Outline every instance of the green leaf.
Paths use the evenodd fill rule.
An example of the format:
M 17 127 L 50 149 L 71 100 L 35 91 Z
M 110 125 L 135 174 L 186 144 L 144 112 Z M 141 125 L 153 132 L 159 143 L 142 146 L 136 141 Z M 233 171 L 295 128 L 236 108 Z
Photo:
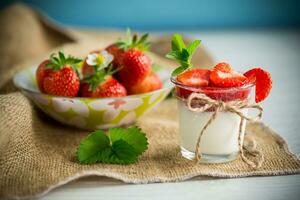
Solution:
M 189 44 L 188 47 L 186 47 L 183 41 L 182 36 L 178 34 L 174 34 L 172 38 L 171 44 L 172 46 L 172 51 L 166 54 L 166 57 L 170 59 L 176 60 L 180 65 L 179 67 L 175 69 L 172 73 L 172 76 L 175 76 L 183 72 L 188 69 L 192 68 L 192 64 L 191 62 L 192 56 L 194 52 L 199 45 L 201 41 L 200 40 L 196 40 Z
M 187 50 L 191 56 L 199 45 L 200 45 L 201 41 L 202 40 L 194 40 L 192 43 L 191 42 L 187 48 Z
M 59 54 L 59 58 L 61 62 L 61 64 L 65 64 L 65 57 L 63 52 L 61 51 L 59 51 L 58 54 Z
M 178 52 L 172 51 L 166 54 L 166 56 L 167 58 L 176 60 L 180 59 L 180 55 L 179 57 L 177 53 Z
M 98 159 L 100 151 L 107 148 L 110 146 L 110 142 L 108 137 L 107 137 L 103 131 L 99 130 L 92 133 L 82 140 L 77 151 L 77 158 L 79 161 L 79 162 L 88 164 L 91 163 L 95 163 Z
M 146 34 L 142 35 L 142 36 L 139 41 L 138 43 L 141 44 L 143 44 L 147 39 L 149 35 L 147 32 Z
M 181 51 L 184 47 L 185 49 L 185 45 L 183 41 L 182 36 L 176 33 L 173 36 L 171 43 L 172 49 L 174 51 Z
M 133 37 L 129 28 L 128 28 L 126 32 L 127 38 L 122 40 L 123 39 L 119 39 L 115 44 L 120 48 L 126 51 L 127 50 L 132 48 L 136 48 L 142 51 L 147 51 L 149 48 L 151 43 L 147 42 L 148 36 L 149 34 L 147 33 L 143 35 L 139 38 L 137 34 L 134 34 Z
M 148 143 L 146 138 L 145 133 L 142 132 L 141 129 L 135 126 L 126 129 L 120 128 L 111 128 L 109 131 L 109 136 L 111 141 L 114 142 L 118 140 L 123 140 L 133 147 L 136 151 L 139 154 L 143 153 L 147 148 Z
M 80 163 L 86 164 L 90 164 L 99 162 L 103 163 L 120 164 L 130 164 L 136 162 L 139 156 L 148 148 L 148 144 L 147 139 L 144 133 L 137 127 L 131 127 L 129 128 L 113 128 L 108 130 L 109 137 L 105 135 L 103 131 L 99 130 L 92 133 L 82 140 L 77 150 L 77 158 Z
M 187 49 L 182 49 L 181 58 L 182 61 L 188 61 L 190 56 L 190 55 Z
M 112 146 L 112 150 L 114 154 L 113 156 L 117 158 L 118 158 L 116 162 L 125 163 L 127 164 L 136 162 L 138 157 L 139 153 L 136 152 L 135 148 L 134 148 L 129 144 L 126 141 L 122 140 L 118 140 L 114 142 L 113 142 Z M 120 162 L 121 161 L 123 162 Z
M 172 76 L 176 76 L 180 74 L 189 68 L 182 66 L 181 66 L 177 68 L 172 72 Z
M 51 54 L 49 60 L 50 61 L 47 65 L 47 69 L 48 68 L 55 70 L 59 70 L 65 66 L 66 65 L 70 65 L 76 72 L 78 67 L 77 65 L 82 61 L 81 59 L 70 56 L 70 55 L 66 58 L 63 52 L 61 51 L 59 51 L 58 54 L 58 56 L 56 56 L 56 53 Z

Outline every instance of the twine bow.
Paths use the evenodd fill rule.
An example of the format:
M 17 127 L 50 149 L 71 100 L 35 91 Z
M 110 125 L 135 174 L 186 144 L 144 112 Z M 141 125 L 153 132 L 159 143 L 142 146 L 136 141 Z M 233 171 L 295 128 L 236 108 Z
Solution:
M 195 160 L 198 164 L 201 158 L 201 154 L 200 145 L 202 136 L 205 131 L 208 127 L 216 118 L 219 112 L 230 112 L 236 114 L 241 118 L 239 126 L 239 132 L 238 141 L 239 149 L 242 160 L 246 163 L 251 167 L 255 169 L 260 168 L 264 160 L 263 154 L 260 151 L 256 150 L 256 145 L 254 141 L 249 141 L 253 143 L 248 148 L 246 145 L 242 146 L 242 138 L 241 140 L 243 124 L 245 120 L 250 121 L 254 121 L 261 118 L 263 109 L 260 105 L 256 104 L 249 104 L 248 100 L 240 101 L 231 101 L 227 102 L 215 100 L 202 93 L 192 93 L 187 100 L 187 105 L 189 110 L 193 112 L 203 112 L 213 108 L 214 111 L 210 118 L 204 126 L 201 131 L 198 137 L 195 150 Z M 252 109 L 256 109 L 258 112 L 257 116 L 251 117 L 246 116 L 241 110 L 245 108 Z M 251 160 L 246 157 L 244 153 L 245 151 L 249 154 L 257 158 L 256 162 Z M 193 102 L 200 102 L 200 106 L 193 107 Z

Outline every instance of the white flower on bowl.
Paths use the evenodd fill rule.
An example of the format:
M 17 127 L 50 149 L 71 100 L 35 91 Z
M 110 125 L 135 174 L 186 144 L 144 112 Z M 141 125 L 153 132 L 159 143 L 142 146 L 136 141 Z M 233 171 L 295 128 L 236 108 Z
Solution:
M 88 117 L 89 113 L 89 110 L 87 105 L 83 102 L 79 100 L 74 99 L 60 98 L 53 98 L 52 101 L 54 110 L 57 112 L 65 112 L 71 109 L 79 115 L 86 117 Z
M 103 115 L 103 121 L 108 122 L 113 120 L 119 115 L 122 110 L 125 111 L 132 111 L 136 108 L 143 104 L 143 103 L 142 99 L 138 98 L 131 98 L 133 99 L 122 100 L 124 99 L 106 100 L 107 101 L 102 100 L 96 101 L 89 103 L 89 105 L 92 109 L 97 110 L 105 110 L 104 114 Z
M 87 58 L 86 63 L 91 66 L 98 66 L 100 70 L 101 69 L 105 68 L 112 62 L 113 58 L 113 55 L 110 54 L 106 51 L 104 50 L 99 53 L 93 53 L 88 55 Z

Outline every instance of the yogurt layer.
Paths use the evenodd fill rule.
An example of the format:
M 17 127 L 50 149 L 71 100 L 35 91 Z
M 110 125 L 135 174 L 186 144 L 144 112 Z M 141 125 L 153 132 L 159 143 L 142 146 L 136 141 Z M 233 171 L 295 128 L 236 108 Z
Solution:
M 207 128 L 202 136 L 200 146 L 201 152 L 202 154 L 219 155 L 227 155 L 238 152 L 239 148 L 238 144 L 240 117 L 236 114 L 228 112 L 219 112 L 216 118 Z M 181 146 L 187 150 L 195 153 L 195 148 L 197 141 L 199 135 L 204 126 L 210 118 L 213 112 L 202 112 L 198 113 L 189 111 L 184 101 L 178 101 L 179 125 L 179 131 L 181 138 Z M 242 132 L 241 141 L 243 142 L 245 127 L 246 123 L 244 121 L 242 128 Z M 249 109 L 243 109 L 242 112 L 246 115 Z

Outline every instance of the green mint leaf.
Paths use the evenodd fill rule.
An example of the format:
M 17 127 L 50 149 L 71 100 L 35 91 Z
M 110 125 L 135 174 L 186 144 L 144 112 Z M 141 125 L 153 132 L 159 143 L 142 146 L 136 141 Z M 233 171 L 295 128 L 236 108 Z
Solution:
M 109 136 L 111 141 L 114 142 L 120 140 L 122 140 L 126 142 L 134 148 L 138 154 L 140 154 L 144 152 L 147 148 L 148 143 L 145 135 L 141 130 L 141 129 L 135 126 L 126 129 L 120 128 L 111 128 L 109 131 Z
M 199 45 L 200 45 L 201 41 L 202 40 L 194 40 L 192 43 L 191 42 L 187 48 L 187 50 L 191 56 Z
M 99 130 L 98 130 L 89 135 L 81 141 L 81 142 L 77 151 L 77 158 L 79 161 L 79 162 L 87 164 L 94 163 L 98 160 L 99 154 L 103 149 L 109 148 L 110 144 L 109 138 L 107 137 L 103 131 Z
M 186 70 L 188 69 L 188 68 L 184 66 L 181 66 L 177 68 L 172 72 L 172 74 L 170 75 L 175 76 L 176 76 L 180 74 Z
M 184 47 L 185 49 L 185 45 L 183 41 L 182 36 L 176 33 L 177 34 L 174 34 L 171 42 L 171 46 L 173 51 L 181 51 Z
M 186 62 L 187 61 L 189 60 L 190 55 L 187 49 L 182 49 L 181 56 L 181 60 Z
M 181 59 L 181 52 L 172 51 L 167 54 L 166 55 L 167 58 L 172 59 L 178 61 L 182 60 Z
M 130 164 L 135 162 L 138 160 L 138 156 L 142 154 L 148 147 L 147 139 L 145 135 L 140 128 L 136 127 L 132 127 L 128 128 L 111 128 L 108 132 L 108 137 L 103 131 L 99 130 L 92 133 L 82 140 L 77 150 L 77 158 L 80 163 L 85 164 L 90 164 L 99 162 L 103 163 L 118 164 Z
M 192 56 L 197 47 L 199 46 L 201 41 L 200 40 L 196 40 L 189 44 L 188 47 L 186 47 L 183 41 L 182 36 L 178 34 L 174 34 L 172 38 L 171 44 L 172 46 L 172 51 L 166 54 L 166 57 L 170 59 L 176 60 L 180 65 L 179 67 L 175 69 L 172 73 L 172 76 L 175 76 L 193 67 L 191 62 Z

